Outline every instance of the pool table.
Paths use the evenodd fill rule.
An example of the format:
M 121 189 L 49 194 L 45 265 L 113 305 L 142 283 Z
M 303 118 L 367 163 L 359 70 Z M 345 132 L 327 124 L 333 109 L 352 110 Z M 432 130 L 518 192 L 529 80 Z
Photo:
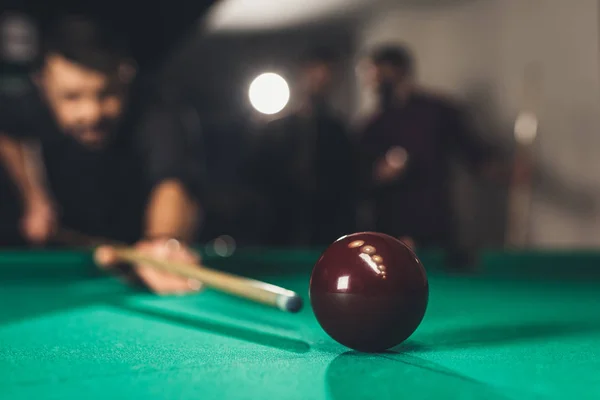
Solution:
M 246 249 L 227 257 L 206 256 L 207 264 L 220 269 L 252 276 L 302 293 L 307 305 L 299 314 L 289 314 L 209 290 L 194 295 L 160 297 L 129 286 L 96 270 L 87 251 L 5 251 L 0 253 L 0 399 L 220 399 L 568 399 L 600 399 L 600 251 L 489 251 L 481 253 L 477 273 L 465 274 L 446 271 L 439 253 L 420 254 L 430 279 L 430 302 L 425 318 L 416 332 L 402 345 L 382 354 L 361 354 L 342 347 L 327 336 L 314 318 L 307 296 L 310 271 L 320 252 L 315 250 Z

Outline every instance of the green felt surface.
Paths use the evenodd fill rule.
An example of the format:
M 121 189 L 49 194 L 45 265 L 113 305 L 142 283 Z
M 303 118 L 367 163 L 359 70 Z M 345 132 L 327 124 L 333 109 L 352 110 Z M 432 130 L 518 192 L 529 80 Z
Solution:
M 487 270 L 501 269 L 573 268 L 599 260 L 598 254 L 489 254 L 481 275 L 459 276 L 438 272 L 430 259 L 430 302 L 427 314 L 419 329 L 403 346 L 386 353 L 374 355 L 355 353 L 334 342 L 320 329 L 309 307 L 294 316 L 211 291 L 184 297 L 161 297 L 134 291 L 114 279 L 96 275 L 86 253 L 0 253 L 0 399 L 384 399 L 600 399 L 600 280 L 570 273 L 570 279 L 551 279 L 543 275 L 493 274 Z M 226 260 L 214 260 L 214 264 L 235 265 L 239 268 L 262 261 L 282 269 L 276 274 L 273 267 L 259 273 L 265 280 L 298 291 L 307 299 L 310 266 L 319 252 L 266 252 L 261 257 L 251 252 Z

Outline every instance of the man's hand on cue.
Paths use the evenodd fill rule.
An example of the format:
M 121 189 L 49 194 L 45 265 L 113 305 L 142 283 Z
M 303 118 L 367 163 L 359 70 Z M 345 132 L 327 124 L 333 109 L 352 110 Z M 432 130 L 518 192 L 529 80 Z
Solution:
M 143 264 L 137 264 L 132 267 L 140 279 L 153 291 L 158 294 L 180 294 L 199 291 L 202 286 L 200 282 L 178 276 L 146 266 Z M 137 251 L 146 256 L 161 260 L 172 261 L 194 264 L 199 264 L 200 260 L 199 255 L 194 252 L 185 245 L 174 239 L 153 239 L 138 242 L 134 247 Z M 112 246 L 100 246 L 96 251 L 95 257 L 98 264 L 101 268 L 109 269 L 120 262 Z

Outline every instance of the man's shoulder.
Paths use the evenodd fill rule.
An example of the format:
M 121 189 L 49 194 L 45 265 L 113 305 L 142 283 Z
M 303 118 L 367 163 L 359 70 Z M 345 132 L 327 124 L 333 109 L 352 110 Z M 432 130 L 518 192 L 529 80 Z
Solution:
M 413 101 L 417 104 L 444 112 L 457 113 L 464 108 L 460 101 L 456 98 L 447 93 L 437 91 L 421 89 L 413 94 Z

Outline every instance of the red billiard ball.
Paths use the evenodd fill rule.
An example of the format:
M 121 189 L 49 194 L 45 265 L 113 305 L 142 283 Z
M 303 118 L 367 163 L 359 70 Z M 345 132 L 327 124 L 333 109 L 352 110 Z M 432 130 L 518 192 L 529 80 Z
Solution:
M 395 238 L 381 233 L 365 232 L 344 236 L 329 246 L 315 264 L 310 281 L 310 301 L 316 318 L 326 333 L 338 342 L 354 350 L 365 352 L 377 352 L 387 350 L 400 344 L 414 332 L 424 317 L 428 302 L 429 290 L 426 273 L 420 261 L 411 249 Z

